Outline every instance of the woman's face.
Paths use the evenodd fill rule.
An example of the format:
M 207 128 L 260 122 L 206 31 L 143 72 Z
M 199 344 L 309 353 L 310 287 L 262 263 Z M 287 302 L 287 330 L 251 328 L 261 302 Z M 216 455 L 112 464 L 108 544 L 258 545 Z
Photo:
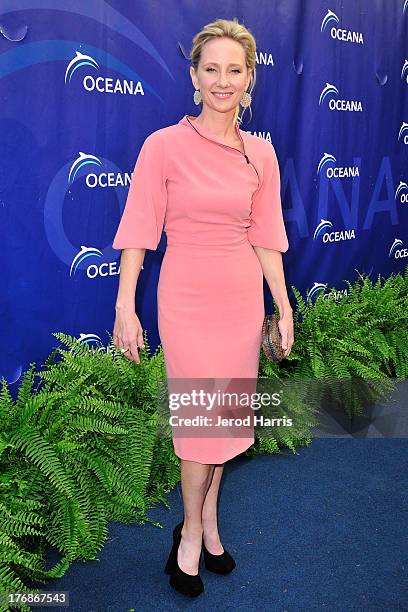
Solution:
M 239 103 L 250 82 L 250 74 L 246 66 L 244 49 L 241 44 L 229 38 L 224 37 L 210 40 L 205 43 L 203 47 L 199 64 L 196 72 L 190 66 L 190 73 L 195 89 L 200 88 L 203 106 L 207 105 L 218 112 L 234 111 Z M 223 97 L 215 95 L 219 92 L 224 92 L 230 94 Z

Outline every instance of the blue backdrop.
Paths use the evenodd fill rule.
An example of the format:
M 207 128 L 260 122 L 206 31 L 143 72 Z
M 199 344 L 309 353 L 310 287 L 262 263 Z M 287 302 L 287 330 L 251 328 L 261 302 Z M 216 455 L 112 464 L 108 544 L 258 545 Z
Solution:
M 167 0 L 159 3 L 152 0 L 1 0 L 0 11 L 0 201 L 2 252 L 1 329 L 0 375 L 15 384 L 30 362 L 41 363 L 58 342 L 51 332 L 63 331 L 95 345 L 106 346 L 112 331 L 118 280 L 120 251 L 112 249 L 112 242 L 125 204 L 133 166 L 144 139 L 155 129 L 178 122 L 184 114 L 200 114 L 194 103 L 188 60 L 193 35 L 205 24 L 217 18 L 238 18 L 253 32 L 257 42 L 257 83 L 253 93 L 252 116 L 246 111 L 241 128 L 272 141 L 277 153 L 281 174 L 281 194 L 290 247 L 283 257 L 289 295 L 293 305 L 292 284 L 303 293 L 346 289 L 345 280 L 355 281 L 358 269 L 374 278 L 403 270 L 408 262 L 408 0 L 261 0 L 223 1 L 221 14 L 219 1 Z M 153 349 L 158 345 L 156 288 L 167 237 L 164 232 L 157 252 L 147 251 L 137 290 L 136 309 Z M 270 311 L 271 297 L 265 283 L 266 309 Z

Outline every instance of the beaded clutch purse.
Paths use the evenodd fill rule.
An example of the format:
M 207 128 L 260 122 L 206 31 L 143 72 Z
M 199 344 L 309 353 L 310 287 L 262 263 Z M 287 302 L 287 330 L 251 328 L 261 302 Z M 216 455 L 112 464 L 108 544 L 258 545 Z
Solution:
M 278 326 L 279 316 L 276 314 L 273 314 L 265 316 L 262 329 L 262 348 L 268 360 L 273 361 L 281 361 L 284 357 L 284 352 L 281 345 L 281 335 Z

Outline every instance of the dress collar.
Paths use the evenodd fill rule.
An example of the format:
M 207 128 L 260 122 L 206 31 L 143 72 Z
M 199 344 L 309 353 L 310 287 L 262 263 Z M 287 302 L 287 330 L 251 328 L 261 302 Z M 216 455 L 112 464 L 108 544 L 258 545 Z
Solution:
M 257 189 L 259 189 L 261 184 L 258 171 L 256 167 L 249 159 L 246 153 L 246 145 L 249 144 L 246 138 L 246 132 L 239 128 L 238 123 L 236 126 L 236 131 L 241 140 L 243 147 L 243 152 L 239 149 L 223 143 L 221 139 L 215 136 L 211 131 L 199 124 L 195 125 L 195 121 L 196 117 L 191 115 L 184 115 L 178 124 L 185 125 L 195 131 L 205 138 L 222 146 L 236 151 L 245 157 L 247 163 L 252 165 L 258 177 L 258 185 Z
M 227 146 L 230 146 L 225 144 L 220 137 L 218 137 L 212 133 L 209 129 L 202 125 L 196 123 L 196 117 L 192 115 L 185 114 L 179 122 L 179 124 L 190 126 L 197 131 L 203 136 L 220 144 Z M 244 132 L 236 124 L 236 132 L 243 143 L 243 136 Z

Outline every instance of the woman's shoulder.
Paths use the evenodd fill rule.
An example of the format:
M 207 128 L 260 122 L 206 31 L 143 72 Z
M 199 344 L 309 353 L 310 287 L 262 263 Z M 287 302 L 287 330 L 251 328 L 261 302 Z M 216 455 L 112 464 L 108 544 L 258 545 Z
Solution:
M 158 143 L 163 142 L 175 136 L 179 133 L 183 133 L 182 127 L 178 124 L 173 124 L 171 125 L 162 127 L 157 129 L 149 134 L 146 139 L 153 143 Z
M 271 149 L 274 150 L 274 147 L 271 141 L 251 133 L 244 130 L 240 130 L 249 143 L 255 148 L 261 152 L 270 153 Z
M 274 147 L 271 141 L 267 139 L 260 137 L 248 132 L 244 132 L 245 134 L 244 139 L 247 149 L 251 152 L 252 156 L 258 159 L 263 162 L 274 161 L 276 157 L 276 152 Z

